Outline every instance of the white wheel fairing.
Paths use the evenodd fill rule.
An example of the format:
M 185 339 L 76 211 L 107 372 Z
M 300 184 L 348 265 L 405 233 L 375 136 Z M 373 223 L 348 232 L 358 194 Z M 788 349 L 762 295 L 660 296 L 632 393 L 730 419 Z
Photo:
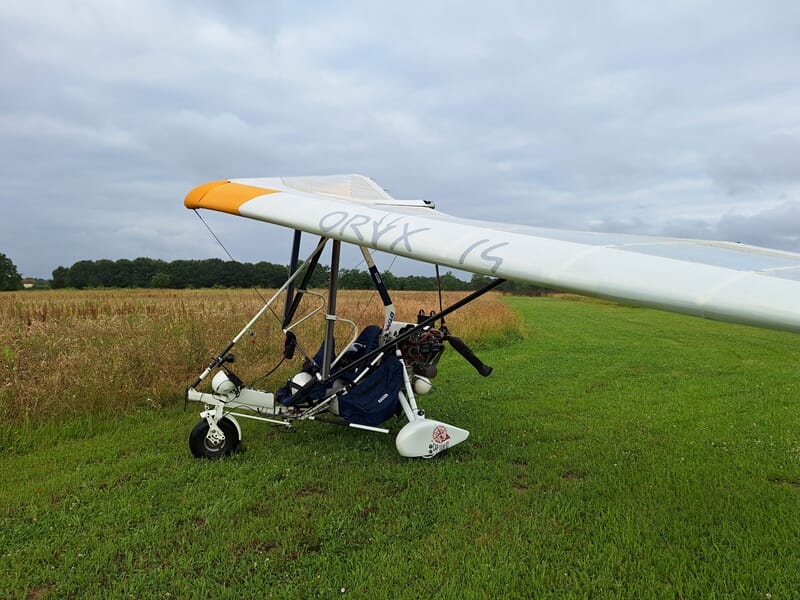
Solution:
M 466 440 L 469 435 L 468 431 L 440 421 L 423 418 L 419 418 L 406 424 L 398 433 L 396 440 L 396 446 L 399 454 L 405 457 L 419 457 L 430 458 Z

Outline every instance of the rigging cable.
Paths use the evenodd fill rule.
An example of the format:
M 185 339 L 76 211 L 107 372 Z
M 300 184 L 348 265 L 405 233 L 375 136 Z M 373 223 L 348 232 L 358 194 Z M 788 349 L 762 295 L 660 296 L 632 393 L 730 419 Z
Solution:
M 232 255 L 217 235 L 203 218 L 199 211 L 195 209 L 194 212 L 231 261 L 238 262 Z M 285 360 L 282 358 L 277 365 L 264 375 L 257 378 L 255 382 L 266 378 L 277 370 Z M 258 288 L 252 285 L 251 289 L 258 295 L 262 302 L 266 304 L 267 300 Z M 277 321 L 281 323 L 281 319 L 272 307 L 270 305 L 270 311 Z M 304 358 L 308 359 L 307 355 L 299 344 L 296 344 L 296 347 L 303 356 Z
M 437 262 L 435 265 L 435 270 L 437 282 L 439 303 L 440 313 L 443 312 L 442 287 L 440 275 L 439 266 Z M 441 319 L 441 327 L 444 328 L 445 326 L 445 320 L 443 316 Z
M 232 262 L 238 262 L 227 249 L 220 239 L 203 218 L 197 209 L 193 211 L 196 214 L 206 228 Z M 252 288 L 264 303 L 268 300 L 263 295 L 254 285 Z M 277 316 L 270 306 L 271 313 L 277 317 Z

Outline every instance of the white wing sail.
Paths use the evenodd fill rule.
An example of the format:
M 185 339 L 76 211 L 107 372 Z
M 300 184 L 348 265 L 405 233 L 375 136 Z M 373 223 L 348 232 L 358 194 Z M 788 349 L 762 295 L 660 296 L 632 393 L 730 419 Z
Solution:
M 620 234 L 581 232 L 512 225 L 458 218 L 436 210 L 431 203 L 421 200 L 396 200 L 372 180 L 360 175 L 225 180 L 207 183 L 189 192 L 184 203 L 190 209 L 206 208 L 239 215 L 457 269 L 531 283 L 563 290 L 708 318 L 800 332 L 800 254 L 731 243 Z

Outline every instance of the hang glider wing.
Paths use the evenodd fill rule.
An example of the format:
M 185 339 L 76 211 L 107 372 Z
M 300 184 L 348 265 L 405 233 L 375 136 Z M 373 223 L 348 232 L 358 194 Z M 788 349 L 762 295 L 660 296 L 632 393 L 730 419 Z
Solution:
M 396 200 L 369 178 L 358 175 L 222 180 L 201 185 L 188 194 L 184 204 L 190 209 L 210 209 L 247 217 L 451 268 L 537 284 L 546 287 L 719 320 L 800 332 L 800 254 L 732 243 L 632 235 L 570 231 L 494 223 L 455 217 L 436 210 L 432 203 L 422 200 Z

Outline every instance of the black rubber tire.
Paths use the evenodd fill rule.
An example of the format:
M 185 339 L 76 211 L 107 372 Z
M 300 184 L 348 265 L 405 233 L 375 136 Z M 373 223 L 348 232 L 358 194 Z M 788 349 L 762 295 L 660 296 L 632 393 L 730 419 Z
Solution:
M 235 424 L 227 417 L 222 417 L 218 423 L 219 427 L 225 436 L 225 440 L 220 444 L 214 445 L 206 438 L 210 427 L 206 420 L 200 420 L 195 426 L 191 432 L 189 438 L 189 447 L 194 457 L 201 458 L 215 459 L 232 454 L 238 447 L 240 442 L 240 438 L 238 430 Z

